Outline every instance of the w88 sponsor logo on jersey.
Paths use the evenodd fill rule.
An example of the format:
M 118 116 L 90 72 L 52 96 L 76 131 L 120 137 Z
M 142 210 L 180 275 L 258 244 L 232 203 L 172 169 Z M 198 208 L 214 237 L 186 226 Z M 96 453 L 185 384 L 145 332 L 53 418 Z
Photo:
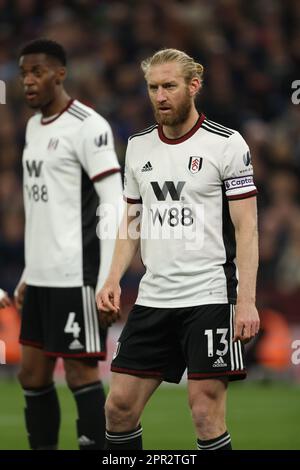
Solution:
M 39 201 L 43 202 L 47 202 L 48 200 L 48 190 L 46 184 L 38 185 L 39 184 L 27 185 L 27 183 L 24 187 L 29 201 L 39 202 Z
M 190 206 L 183 206 L 179 204 L 175 205 L 165 204 L 153 204 L 150 209 L 149 214 L 151 218 L 151 221 L 154 226 L 158 223 L 161 227 L 167 223 L 170 227 L 176 227 L 180 225 L 188 227 L 192 225 L 194 222 L 192 207 Z
M 182 195 L 186 182 L 184 181 L 165 181 L 161 184 L 156 181 L 151 181 L 150 183 L 156 199 L 159 203 L 152 203 L 150 207 L 143 208 L 142 231 L 141 236 L 145 239 L 179 239 L 189 241 L 196 241 L 198 248 L 202 246 L 203 240 L 204 214 L 203 204 L 186 204 Z
M 43 163 L 45 163 L 41 160 L 25 160 L 25 170 L 28 177 L 28 181 L 33 181 L 33 183 L 24 185 L 25 192 L 29 200 L 29 201 L 40 202 L 38 201 L 44 202 L 48 202 L 48 190 L 46 185 L 42 183 L 38 183 L 42 177 Z

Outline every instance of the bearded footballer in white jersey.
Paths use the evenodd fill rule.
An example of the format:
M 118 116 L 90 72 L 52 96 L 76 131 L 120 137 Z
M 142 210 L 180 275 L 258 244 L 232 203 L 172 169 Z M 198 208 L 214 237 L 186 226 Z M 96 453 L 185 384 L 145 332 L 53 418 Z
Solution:
M 111 323 L 119 313 L 120 295 L 119 281 L 129 265 L 140 243 L 142 258 L 146 272 L 140 283 L 138 297 L 120 337 L 111 369 L 113 371 L 110 392 L 106 402 L 107 440 L 109 449 L 142 449 L 141 414 L 149 398 L 163 380 L 178 383 L 187 367 L 189 403 L 197 437 L 197 448 L 201 450 L 231 450 L 232 446 L 225 419 L 226 390 L 229 381 L 246 378 L 242 343 L 256 335 L 259 329 L 259 318 L 255 303 L 255 289 L 258 260 L 257 225 L 255 189 L 249 148 L 238 132 L 211 121 L 197 111 L 194 100 L 202 85 L 203 67 L 182 51 L 167 49 L 158 52 L 142 63 L 151 103 L 158 123 L 132 136 L 129 140 L 126 158 L 125 198 L 127 202 L 127 210 L 117 240 L 110 273 L 97 299 L 98 308 L 105 313 L 107 322 Z M 139 238 L 133 228 L 135 203 L 142 212 Z
M 111 128 L 106 120 L 89 107 L 69 97 L 63 85 L 66 74 L 66 56 L 61 44 L 45 39 L 39 39 L 28 44 L 21 50 L 19 64 L 27 105 L 38 112 L 27 121 L 26 140 L 23 154 L 25 223 L 25 270 L 15 294 L 17 304 L 22 310 L 22 323 L 20 337 L 23 351 L 19 380 L 23 389 L 26 403 L 25 420 L 31 449 L 57 449 L 60 423 L 60 408 L 52 377 L 57 357 L 63 357 L 67 383 L 74 396 L 78 411 L 77 430 L 79 449 L 103 449 L 105 430 L 104 404 L 105 396 L 99 376 L 98 361 L 105 359 L 106 330 L 100 329 L 94 294 L 97 283 L 100 287 L 107 275 L 113 251 L 114 240 L 101 240 L 101 252 L 96 230 L 97 219 L 96 214 L 99 201 L 117 207 L 122 193 L 119 163 L 115 153 Z

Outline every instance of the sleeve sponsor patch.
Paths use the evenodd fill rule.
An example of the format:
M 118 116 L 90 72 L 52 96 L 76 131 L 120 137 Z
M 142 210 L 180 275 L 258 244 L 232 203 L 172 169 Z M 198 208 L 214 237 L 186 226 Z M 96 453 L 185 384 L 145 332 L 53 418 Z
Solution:
M 236 177 L 234 178 L 225 180 L 225 186 L 226 192 L 230 190 L 234 190 L 247 187 L 254 186 L 253 176 L 249 174 L 249 176 Z
M 256 194 L 257 190 L 253 179 L 253 175 L 246 176 L 238 177 L 227 179 L 224 182 L 226 195 L 228 199 L 236 199 L 243 195 L 252 194 Z

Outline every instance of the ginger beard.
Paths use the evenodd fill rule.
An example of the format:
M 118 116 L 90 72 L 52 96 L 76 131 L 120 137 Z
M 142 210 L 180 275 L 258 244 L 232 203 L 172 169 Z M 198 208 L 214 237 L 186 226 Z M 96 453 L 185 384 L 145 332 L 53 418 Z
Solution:
M 187 119 L 190 113 L 192 105 L 192 100 L 190 96 L 188 87 L 186 87 L 185 93 L 181 100 L 174 105 L 169 104 L 165 103 L 161 104 L 154 104 L 152 101 L 152 105 L 155 117 L 158 123 L 163 126 L 168 126 L 173 127 L 184 123 Z

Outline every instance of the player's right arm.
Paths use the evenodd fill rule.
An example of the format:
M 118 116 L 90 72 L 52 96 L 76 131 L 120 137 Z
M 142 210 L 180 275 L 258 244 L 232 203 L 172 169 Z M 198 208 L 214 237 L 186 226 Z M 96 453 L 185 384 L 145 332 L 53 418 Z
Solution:
M 25 157 L 26 148 L 28 148 L 28 142 L 30 139 L 30 135 L 32 135 L 35 120 L 40 118 L 36 114 L 28 120 L 26 127 L 25 136 L 25 145 L 23 150 L 23 154 L 22 158 L 23 162 L 23 183 L 24 203 L 25 215 L 26 213 L 26 205 L 29 201 L 28 200 L 28 187 L 26 183 L 26 178 L 31 179 L 26 162 L 26 155 Z M 26 267 L 24 267 L 22 274 L 14 291 L 14 300 L 16 308 L 20 311 L 22 310 L 25 292 L 27 287 L 26 282 Z M 31 194 L 31 190 L 29 187 L 29 191 Z
M 123 275 L 126 271 L 135 255 L 138 249 L 140 240 L 139 225 L 137 221 L 138 210 L 133 210 L 135 205 L 130 204 L 126 204 L 126 206 L 122 220 L 117 235 L 112 262 L 109 274 L 102 288 L 96 296 L 97 307 L 101 313 L 102 323 L 109 325 L 115 321 L 119 317 L 121 289 L 120 286 L 120 281 Z
M 25 269 L 24 269 L 21 277 L 15 289 L 14 294 L 15 304 L 18 310 L 21 311 L 22 309 L 24 298 L 26 288 L 25 273 Z

